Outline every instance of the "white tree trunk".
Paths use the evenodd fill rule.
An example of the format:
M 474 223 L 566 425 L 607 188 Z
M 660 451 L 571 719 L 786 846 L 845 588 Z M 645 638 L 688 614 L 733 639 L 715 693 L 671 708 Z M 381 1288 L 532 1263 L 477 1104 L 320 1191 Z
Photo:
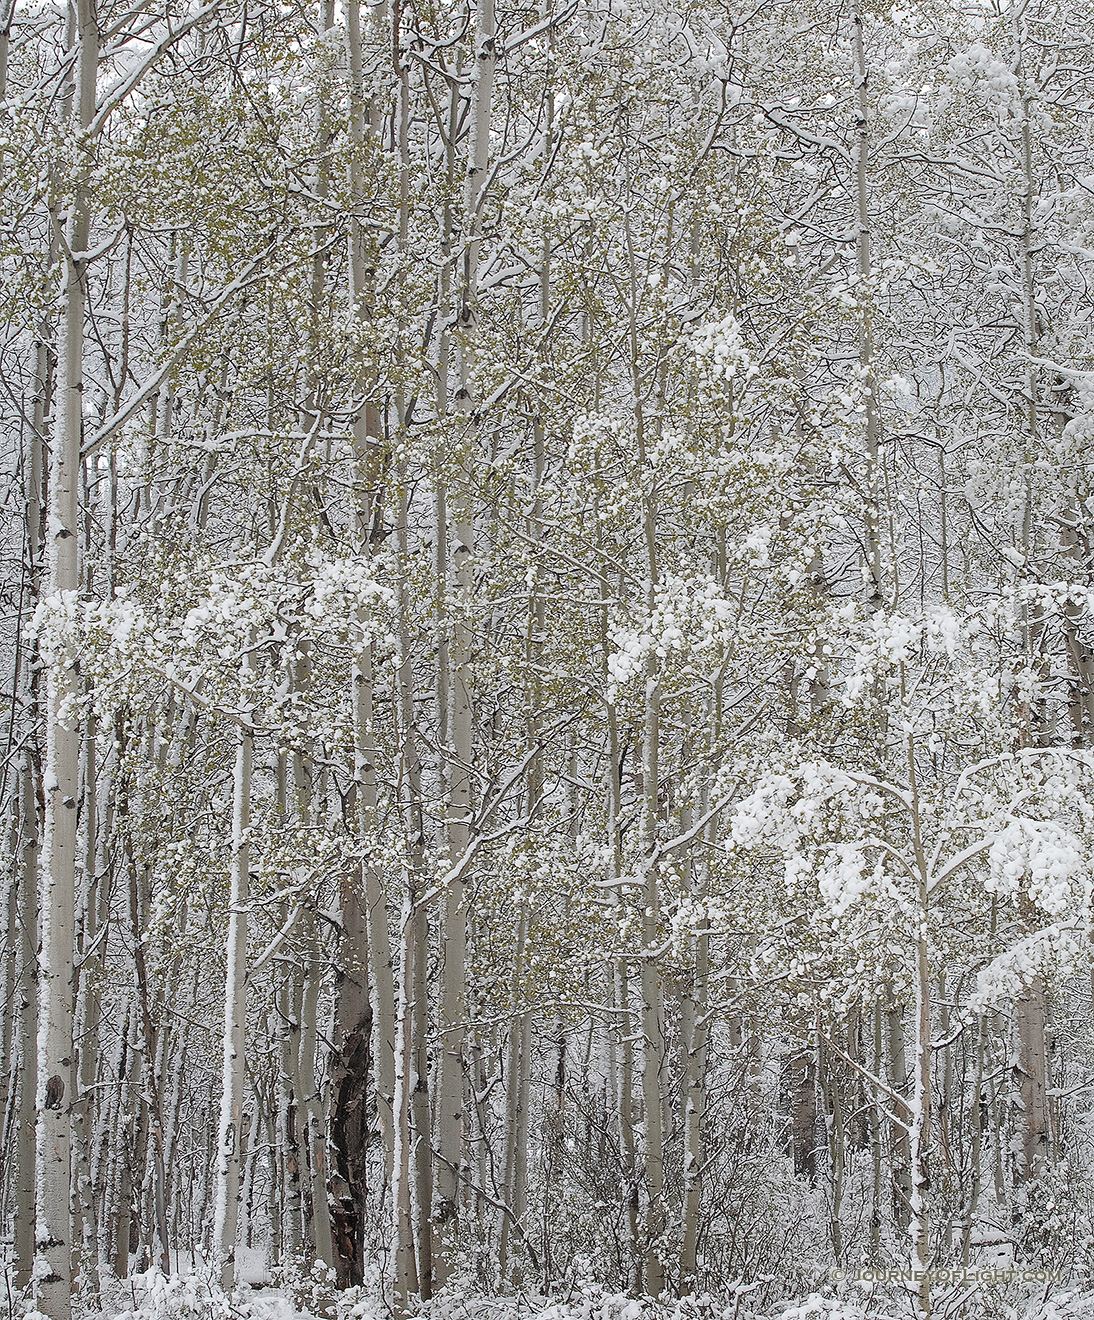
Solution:
M 47 719 L 44 779 L 46 802 L 40 888 L 41 958 L 39 975 L 36 1246 L 40 1263 L 35 1272 L 35 1305 L 51 1320 L 69 1320 L 71 1301 L 71 1108 L 74 1097 L 73 993 L 80 741 L 73 704 L 79 693 L 75 666 L 62 660 L 50 667 L 47 680 Z M 52 600 L 74 602 L 79 588 L 79 546 L 78 503 L 81 462 L 86 253 L 90 229 L 86 173 L 91 162 L 81 159 L 66 231 L 66 254 L 55 416 L 52 438 L 47 532 L 48 594 Z M 90 125 L 95 109 L 99 36 L 90 0 L 78 0 L 75 123 L 82 132 Z
M 392 1177 L 392 1203 L 395 1250 L 394 1302 L 397 1315 L 408 1315 L 410 1299 L 415 1293 L 429 1293 L 433 1264 L 418 1251 L 418 1241 L 428 1249 L 432 1246 L 423 1224 L 429 1221 L 429 1209 L 417 1200 L 420 1178 L 417 1147 L 429 1139 L 424 1067 L 426 1017 L 417 996 L 425 993 L 423 915 L 418 906 L 424 830 L 421 796 L 421 775 L 415 728 L 415 695 L 411 640 L 410 596 L 408 579 L 407 506 L 405 472 L 400 469 L 398 514 L 400 567 L 399 594 L 399 665 L 398 674 L 399 736 L 402 788 L 402 814 L 408 857 L 407 885 L 400 922 L 400 952 L 396 991 L 396 1010 L 393 1082 L 394 1157 Z M 425 1130 L 413 1130 L 424 1122 Z
M 334 1264 L 330 1208 L 328 1194 L 328 1169 L 326 1107 L 319 1079 L 321 1071 L 317 1057 L 317 1023 L 319 996 L 323 972 L 314 916 L 310 916 L 305 933 L 309 955 L 305 970 L 298 1072 L 306 1125 L 306 1142 L 310 1183 L 312 1232 L 316 1260 L 329 1268 Z
M 868 76 L 863 37 L 863 13 L 856 0 L 852 10 L 855 91 L 856 95 L 856 130 L 853 154 L 855 174 L 856 224 L 856 261 L 859 284 L 858 297 L 864 301 L 859 330 L 859 366 L 865 390 L 867 475 L 865 520 L 867 569 L 871 592 L 869 604 L 878 609 L 884 604 L 881 541 L 881 508 L 879 470 L 880 423 L 874 355 L 871 236 L 869 171 L 870 155 L 868 104 Z
M 643 956 L 640 979 L 642 995 L 642 1087 L 644 1130 L 643 1151 L 647 1200 L 646 1217 L 645 1291 L 650 1297 L 659 1298 L 665 1287 L 664 1247 L 662 1239 L 666 1226 L 664 1199 L 664 1160 L 662 1112 L 662 1076 L 665 1065 L 665 1054 L 661 970 L 653 955 L 660 933 L 659 869 L 655 862 L 647 862 L 644 868 L 645 889 L 643 897 Z M 643 847 L 650 854 L 656 847 L 658 803 L 658 751 L 660 728 L 660 693 L 657 661 L 653 659 L 647 675 L 647 702 L 642 771 L 643 783 Z
M 395 1052 L 394 1134 L 395 1139 L 392 1192 L 395 1243 L 394 1308 L 397 1317 L 411 1314 L 410 1300 L 419 1290 L 413 1217 L 411 1107 L 413 1043 L 413 1025 L 414 941 L 412 937 L 414 893 L 412 888 L 404 900 L 399 968 Z
M 378 833 L 373 654 L 370 642 L 361 642 L 353 671 L 357 827 L 365 848 L 358 885 L 347 885 L 343 906 L 343 975 L 336 1017 L 337 1079 L 343 1088 L 364 1087 L 365 1079 L 348 1077 L 353 1057 L 362 1058 L 361 1039 L 367 1034 L 377 1117 L 384 1153 L 383 1178 L 385 1188 L 391 1188 L 394 1153 L 393 1117 L 395 1026 L 395 994 L 389 906 L 382 879 L 368 854 Z M 366 402 L 354 422 L 353 433 L 359 495 L 354 512 L 354 533 L 359 555 L 369 556 L 380 525 L 386 468 L 381 412 L 374 402 Z M 376 257 L 366 246 L 374 241 L 357 219 L 366 208 L 364 171 L 357 158 L 349 166 L 348 182 L 354 205 L 349 237 L 349 296 L 352 324 L 357 337 L 374 315 Z M 345 13 L 349 78 L 349 137 L 359 155 L 369 139 L 379 145 L 381 113 L 378 94 L 366 101 L 360 0 L 348 0 Z M 351 1184 L 341 1190 L 339 1257 L 360 1253 L 360 1235 L 364 1210 L 363 1189 L 364 1132 L 353 1122 L 341 1138 L 363 1149 L 341 1151 L 341 1166 Z M 367 394 L 375 369 L 358 352 L 358 387 Z M 391 18 L 386 3 L 372 9 L 374 21 L 385 26 Z M 357 1259 L 350 1265 L 342 1261 L 347 1283 L 359 1273 L 364 1261 Z M 364 633 L 370 621 L 363 611 L 359 619 Z
M 19 977 L 15 1036 L 19 1053 L 15 1113 L 14 1227 L 13 1232 L 14 1284 L 17 1289 L 23 1289 L 31 1283 L 35 1243 L 35 1144 L 37 1077 L 37 932 L 38 928 L 37 881 L 39 838 L 39 817 L 33 763 L 28 755 L 21 771 L 22 815 L 22 863 L 19 881 Z
M 284 970 L 278 993 L 280 1003 L 278 1093 L 278 1159 L 281 1175 L 281 1199 L 280 1212 L 282 1261 L 301 1254 L 303 1214 L 302 1209 L 300 1145 L 300 1099 L 297 1068 L 302 990 L 299 967 L 295 963 Z
M 922 832 L 922 817 L 917 779 L 915 737 L 909 733 L 907 740 L 908 755 L 907 760 L 911 800 L 913 845 L 917 877 L 917 934 L 915 944 L 915 1043 L 914 1081 L 910 1107 L 909 1148 L 911 1183 L 909 1236 L 911 1248 L 911 1267 L 919 1282 L 916 1298 L 917 1314 L 921 1320 L 930 1320 L 930 1286 L 928 1272 L 930 1261 L 930 1189 L 928 1159 L 931 1150 L 932 1070 L 933 1051 L 931 1046 L 932 990 L 928 929 L 930 897 L 929 868 Z
M 636 1139 L 633 1117 L 633 1027 L 629 970 L 626 959 L 618 957 L 610 967 L 612 1002 L 616 1026 L 609 1043 L 609 1077 L 619 1130 L 622 1180 L 632 1271 L 638 1268 L 638 1205 Z M 623 872 L 621 841 L 622 806 L 621 799 L 621 749 L 615 707 L 607 706 L 607 851 L 611 860 L 609 878 L 613 908 L 622 907 L 621 879 Z M 602 608 L 600 620 L 600 644 L 605 663 L 601 681 L 607 682 L 606 658 L 609 653 L 608 614 Z
M 465 886 L 461 878 L 449 883 L 444 899 L 442 936 L 443 960 L 440 1000 L 440 1062 L 436 1114 L 436 1170 L 434 1178 L 434 1283 L 443 1286 L 453 1265 L 457 1238 L 464 1128 L 464 1049 L 466 1014 L 467 915 Z M 450 528 L 437 530 L 450 540 L 451 592 L 457 607 L 450 621 L 447 739 L 448 858 L 451 866 L 463 855 L 470 843 L 472 734 L 471 629 L 463 611 L 471 606 L 474 541 L 473 511 L 469 484 L 478 430 L 470 419 L 465 432 L 465 471 L 452 501 Z M 472 76 L 467 177 L 464 202 L 465 229 L 460 318 L 463 335 L 460 358 L 460 400 L 470 413 L 476 392 L 473 376 L 480 218 L 489 160 L 489 137 L 496 61 L 494 0 L 477 0 L 475 12 L 475 61 Z
M 522 898 L 520 902 L 510 984 L 513 1010 L 510 1023 L 505 1073 L 505 1114 L 503 1184 L 504 1205 L 498 1230 L 498 1275 L 503 1287 L 508 1283 L 509 1266 L 509 1246 L 513 1222 L 520 1226 L 524 1212 L 528 1130 L 526 1084 L 526 1063 L 529 1050 L 528 1013 L 518 1011 L 517 1006 L 524 993 L 522 982 L 525 970 L 525 950 L 528 920 L 528 901 Z
M 683 996 L 680 1031 L 683 1060 L 684 1139 L 683 1162 L 683 1201 L 681 1214 L 680 1289 L 682 1294 L 694 1291 L 697 1286 L 698 1257 L 697 1253 L 700 1224 L 703 1167 L 705 1162 L 703 1122 L 707 1105 L 708 1006 L 709 952 L 710 938 L 705 919 L 691 940 L 691 974 Z M 696 885 L 697 895 L 701 897 L 701 888 Z
M 252 765 L 252 735 L 248 727 L 240 727 L 234 777 L 232 846 L 226 964 L 222 1081 L 217 1150 L 218 1159 L 213 1236 L 222 1286 L 229 1291 L 235 1284 L 236 1240 L 240 1183 L 240 1155 L 246 1048 L 247 957 L 249 889 L 249 833 Z
M 1014 1036 L 1012 1072 L 1012 1100 L 1014 1128 L 1017 1134 L 1014 1182 L 1019 1185 L 1037 1181 L 1048 1169 L 1049 1135 L 1047 1084 L 1046 1016 L 1044 985 L 1037 977 L 1029 988 L 1017 997 L 1014 1004 Z

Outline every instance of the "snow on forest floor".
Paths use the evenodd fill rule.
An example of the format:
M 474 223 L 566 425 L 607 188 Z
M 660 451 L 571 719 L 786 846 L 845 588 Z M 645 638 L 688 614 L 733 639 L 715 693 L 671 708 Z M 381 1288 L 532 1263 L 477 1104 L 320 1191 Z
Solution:
M 850 1283 L 756 1311 L 748 1303 L 757 1285 L 741 1286 L 727 1298 L 693 1297 L 667 1304 L 635 1299 L 585 1283 L 552 1298 L 523 1294 L 503 1297 L 482 1295 L 471 1288 L 447 1290 L 445 1296 L 416 1306 L 407 1320 L 912 1320 L 911 1298 L 875 1292 L 873 1285 Z M 250 1272 L 254 1281 L 228 1295 L 213 1281 L 211 1271 L 200 1267 L 168 1277 L 155 1268 L 115 1284 L 92 1304 L 77 1302 L 73 1312 L 77 1320 L 392 1320 L 392 1309 L 377 1287 L 336 1291 L 320 1277 L 300 1275 L 272 1284 L 261 1279 L 261 1272 Z M 1094 1293 L 1086 1288 L 1041 1285 L 1023 1296 L 1015 1291 L 959 1287 L 932 1297 L 937 1320 L 1094 1320 Z M 18 1304 L 8 1292 L 8 1320 L 44 1320 L 37 1311 Z

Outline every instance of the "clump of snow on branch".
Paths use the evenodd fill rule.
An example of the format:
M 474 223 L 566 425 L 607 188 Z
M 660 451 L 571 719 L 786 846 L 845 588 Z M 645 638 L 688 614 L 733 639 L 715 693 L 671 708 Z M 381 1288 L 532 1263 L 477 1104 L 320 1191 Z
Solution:
M 917 616 L 895 611 L 877 611 L 863 618 L 857 628 L 856 647 L 851 669 L 844 678 L 845 702 L 849 705 L 858 700 L 869 685 L 877 678 L 915 660 L 919 652 L 953 659 L 967 640 L 968 625 L 949 609 L 939 606 Z
M 605 700 L 614 704 L 620 688 L 643 671 L 651 656 L 664 661 L 671 653 L 707 651 L 727 642 L 733 636 L 736 607 L 725 595 L 721 586 L 713 578 L 689 578 L 670 575 L 655 587 L 653 609 L 631 625 L 619 621 L 611 628 L 611 638 L 615 649 L 608 654 L 606 661 L 608 676 Z
M 731 380 L 740 373 L 745 380 L 753 379 L 760 368 L 745 345 L 737 320 L 731 313 L 720 321 L 707 323 L 693 331 L 691 343 L 695 355 L 709 366 L 711 373 L 716 379 Z
M 1021 96 L 1019 81 L 1011 67 L 1001 61 L 982 44 L 977 42 L 970 45 L 967 51 L 956 54 L 949 61 L 948 72 L 955 83 L 969 89 L 980 100 L 997 111 L 1000 116 L 1020 106 Z
M 1080 919 L 1089 913 L 1092 887 L 1087 855 L 1082 842 L 1073 832 L 1054 822 L 1018 818 L 1008 823 L 995 838 L 988 854 L 989 872 L 985 883 L 989 891 L 1001 895 L 1025 894 L 1032 903 L 1054 920 Z

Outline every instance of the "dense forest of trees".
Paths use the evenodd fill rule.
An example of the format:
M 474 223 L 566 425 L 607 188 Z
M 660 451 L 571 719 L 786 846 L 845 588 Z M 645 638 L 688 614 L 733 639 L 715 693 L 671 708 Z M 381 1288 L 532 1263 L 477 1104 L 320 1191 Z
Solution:
M 1083 1283 L 1094 1268 L 1094 81 L 1088 1 L 664 0 L 7 0 L 0 18 L 0 383 L 3 593 L 0 1240 L 9 1304 L 58 1320 L 117 1304 L 118 1280 L 210 1268 L 229 1292 L 251 1262 L 327 1307 L 354 1286 L 407 1315 L 433 1297 L 611 1292 L 759 1315 L 864 1271 L 883 1272 L 869 1314 L 997 1316 L 1026 1289 Z

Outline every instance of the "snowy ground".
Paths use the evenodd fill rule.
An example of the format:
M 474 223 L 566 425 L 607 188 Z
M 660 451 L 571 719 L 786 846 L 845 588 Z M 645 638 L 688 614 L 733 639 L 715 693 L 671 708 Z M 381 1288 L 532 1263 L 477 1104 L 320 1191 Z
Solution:
M 663 1306 L 611 1293 L 589 1284 L 577 1285 L 554 1299 L 534 1296 L 487 1297 L 466 1288 L 416 1308 L 411 1320 L 911 1320 L 911 1302 L 891 1292 L 883 1296 L 871 1285 L 853 1283 L 797 1301 L 789 1300 L 761 1312 L 748 1305 L 754 1286 L 742 1287 L 727 1301 L 698 1296 Z M 80 1320 L 392 1320 L 392 1311 L 378 1289 L 362 1288 L 339 1292 L 317 1275 L 299 1275 L 270 1284 L 257 1264 L 245 1261 L 241 1273 L 252 1278 L 229 1297 L 212 1280 L 210 1271 L 200 1268 L 169 1277 L 154 1269 L 117 1283 L 96 1305 L 76 1306 Z M 935 1317 L 947 1320 L 1094 1320 L 1094 1293 L 1087 1289 L 1043 1285 L 1023 1295 L 1017 1290 L 958 1287 L 932 1294 Z M 9 1320 L 45 1320 L 31 1308 L 22 1306 L 8 1293 Z

